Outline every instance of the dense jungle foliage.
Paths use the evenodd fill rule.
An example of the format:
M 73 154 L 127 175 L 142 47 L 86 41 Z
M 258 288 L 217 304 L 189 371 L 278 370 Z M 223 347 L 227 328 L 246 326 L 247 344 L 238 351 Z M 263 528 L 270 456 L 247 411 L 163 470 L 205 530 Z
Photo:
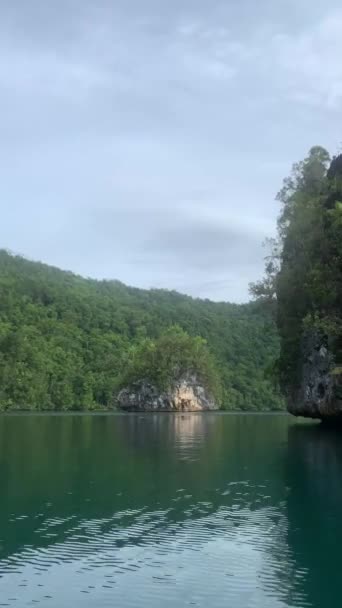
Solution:
M 97 281 L 83 278 L 37 262 L 33 262 L 0 250 L 0 410 L 16 408 L 58 410 L 109 408 L 115 406 L 115 397 L 120 387 L 136 374 L 145 372 L 146 361 L 141 355 L 147 347 L 153 350 L 157 342 L 160 378 L 167 373 L 169 359 L 161 356 L 163 340 L 173 341 L 180 360 L 188 357 L 192 363 L 196 357 L 209 384 L 220 392 L 222 408 L 234 410 L 265 410 L 283 408 L 283 401 L 267 373 L 279 352 L 279 342 L 274 323 L 269 312 L 257 303 L 238 305 L 195 299 L 167 290 L 142 290 L 128 287 L 116 281 Z M 183 340 L 184 350 L 177 348 Z
M 219 405 L 222 401 L 222 388 L 220 376 L 218 372 L 218 364 L 209 349 L 205 340 L 199 336 L 192 337 L 180 327 L 176 325 L 169 328 L 156 339 L 146 338 L 140 342 L 136 348 L 131 350 L 131 359 L 122 375 L 121 382 L 122 386 L 126 386 L 136 381 L 146 378 L 161 390 L 168 389 L 174 382 L 187 375 L 195 375 L 198 380 L 215 398 Z
M 312 148 L 304 160 L 294 165 L 290 177 L 286 178 L 277 198 L 281 205 L 281 211 L 278 222 L 278 238 L 272 241 L 270 255 L 267 260 L 265 279 L 251 287 L 252 293 L 258 298 L 271 304 L 275 312 L 281 341 L 281 352 L 277 365 L 281 383 L 285 390 L 290 390 L 297 385 L 300 379 L 301 359 L 301 341 L 306 332 L 318 332 L 335 355 L 336 369 L 342 364 L 342 155 L 338 155 L 331 161 L 329 154 L 324 148 L 316 146 Z

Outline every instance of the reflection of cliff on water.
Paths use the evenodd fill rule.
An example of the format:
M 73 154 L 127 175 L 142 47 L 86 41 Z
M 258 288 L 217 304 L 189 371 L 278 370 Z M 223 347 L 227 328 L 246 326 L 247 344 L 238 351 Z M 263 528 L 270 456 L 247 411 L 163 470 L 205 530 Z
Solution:
M 212 534 L 225 528 L 248 531 L 250 513 L 262 513 L 271 507 L 274 521 L 278 519 L 277 508 L 285 498 L 283 479 L 279 476 L 286 447 L 287 421 L 281 417 L 270 419 L 265 426 L 263 416 L 224 416 L 208 414 L 108 416 L 16 416 L 0 418 L 0 481 L 2 492 L 0 507 L 0 560 L 18 553 L 26 547 L 43 548 L 66 542 L 73 535 L 77 535 L 78 546 L 89 541 L 89 522 L 95 522 L 94 534 L 104 541 L 107 537 L 119 547 L 128 544 L 141 545 L 157 538 L 158 531 L 172 535 L 179 527 L 206 517 Z M 253 524 L 262 531 L 269 521 L 258 516 Z M 211 515 L 220 512 L 220 518 L 209 520 Z
M 288 546 L 292 555 L 293 569 L 293 591 L 300 589 L 305 592 L 307 605 L 316 608 L 334 608 L 339 605 L 341 576 L 340 569 L 342 538 L 341 514 L 342 510 L 342 435 L 340 431 L 335 431 L 315 424 L 289 427 L 288 443 L 287 480 L 290 490 L 287 502 L 288 530 Z
M 274 608 L 334 608 L 339 605 L 342 486 L 342 444 L 340 432 L 326 431 L 318 425 L 300 424 L 284 416 L 222 415 L 218 413 L 203 414 L 108 416 L 18 416 L 0 417 L 0 581 L 3 585 L 7 574 L 36 567 L 36 574 L 66 563 L 76 570 L 84 566 L 86 579 L 99 565 L 125 569 L 129 566 L 146 574 L 154 563 L 154 574 L 179 565 L 188 574 L 189 563 L 194 567 L 193 581 L 205 577 L 208 559 L 212 578 L 225 592 L 231 606 L 234 589 L 244 590 L 248 584 L 254 604 Z

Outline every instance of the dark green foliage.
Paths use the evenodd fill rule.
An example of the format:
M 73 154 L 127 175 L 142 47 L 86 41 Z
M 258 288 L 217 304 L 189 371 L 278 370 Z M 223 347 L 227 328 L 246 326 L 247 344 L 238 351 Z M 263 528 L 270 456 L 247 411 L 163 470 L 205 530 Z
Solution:
M 162 390 L 168 388 L 174 380 L 178 380 L 185 374 L 195 374 L 204 387 L 215 396 L 218 403 L 222 401 L 222 389 L 217 363 L 207 346 L 206 340 L 198 336 L 192 337 L 179 326 L 172 326 L 155 339 L 145 338 L 135 347 L 129 348 L 130 359 L 120 381 L 121 386 L 125 386 L 137 380 L 146 379 Z
M 175 344 L 184 341 L 184 356 L 193 356 L 191 348 L 195 345 L 201 355 L 210 350 L 206 364 L 212 376 L 218 375 L 217 387 L 222 386 L 222 403 L 226 409 L 274 409 L 282 407 L 282 401 L 264 372 L 278 356 L 278 339 L 271 316 L 259 304 L 239 305 L 198 300 L 172 291 L 160 290 L 146 291 L 128 287 L 116 281 L 102 281 L 88 280 L 57 269 L 0 251 L 0 409 L 16 408 L 69 410 L 113 406 L 117 392 L 136 352 L 139 365 L 143 365 L 143 349 L 148 345 L 157 344 L 160 354 L 163 341 L 171 340 L 172 335 L 164 332 L 171 326 L 177 325 L 194 339 L 180 333 Z M 216 362 L 214 374 L 212 360 L 213 356 Z M 201 338 L 208 343 L 205 349 Z
M 300 379 L 301 343 L 304 331 L 318 330 L 327 340 L 338 364 L 342 359 L 342 182 L 342 155 L 335 157 L 331 163 L 327 151 L 320 147 L 313 147 L 307 158 L 294 166 L 291 177 L 286 179 L 283 188 L 277 197 L 283 207 L 278 221 L 279 251 L 274 263 L 278 265 L 278 271 L 272 275 L 272 284 L 277 300 L 277 321 L 281 342 L 281 353 L 278 367 L 282 383 L 286 390 L 294 388 Z M 256 295 L 266 297 L 269 291 L 269 276 L 266 272 L 266 280 Z

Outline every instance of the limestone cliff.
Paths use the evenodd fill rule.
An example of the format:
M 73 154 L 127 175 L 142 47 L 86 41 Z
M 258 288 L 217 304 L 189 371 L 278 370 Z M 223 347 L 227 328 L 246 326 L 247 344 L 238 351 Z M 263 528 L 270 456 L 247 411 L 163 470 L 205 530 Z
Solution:
M 302 354 L 299 373 L 300 383 L 298 387 L 289 391 L 288 408 L 289 412 L 295 415 L 326 420 L 333 420 L 342 419 L 342 367 L 338 366 L 332 353 L 329 348 L 327 339 L 315 332 L 311 332 L 304 337 L 302 345 Z
M 173 382 L 169 388 L 161 391 L 157 387 L 145 380 L 138 381 L 120 391 L 118 398 L 118 404 L 120 408 L 126 411 L 159 411 L 182 412 L 213 410 L 219 409 L 213 398 L 203 386 L 195 375 L 186 375 L 181 378 Z

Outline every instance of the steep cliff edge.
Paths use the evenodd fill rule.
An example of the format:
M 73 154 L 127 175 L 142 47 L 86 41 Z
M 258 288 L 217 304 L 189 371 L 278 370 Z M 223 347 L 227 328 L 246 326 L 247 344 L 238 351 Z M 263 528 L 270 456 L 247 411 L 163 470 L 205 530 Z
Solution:
M 212 395 L 203 386 L 196 375 L 189 374 L 175 381 L 165 390 L 161 390 L 149 382 L 144 380 L 134 382 L 132 385 L 121 390 L 118 396 L 118 404 L 120 408 L 126 411 L 159 411 L 182 412 L 213 410 L 219 409 Z
M 328 340 L 316 332 L 310 332 L 305 335 L 302 341 L 301 356 L 299 373 L 300 381 L 299 388 L 289 391 L 288 402 L 288 410 L 292 415 L 329 420 L 342 420 L 342 367 L 337 365 L 333 354 L 328 345 Z
M 266 259 L 265 278 L 251 286 L 251 293 L 274 311 L 280 338 L 280 355 L 273 368 L 274 375 L 287 397 L 289 413 L 298 415 L 335 421 L 342 418 L 342 153 L 331 159 L 328 151 L 319 146 L 314 146 L 303 161 L 294 164 L 290 175 L 283 181 L 283 185 L 277 196 L 281 208 L 277 224 L 277 238 L 270 240 L 270 252 Z

